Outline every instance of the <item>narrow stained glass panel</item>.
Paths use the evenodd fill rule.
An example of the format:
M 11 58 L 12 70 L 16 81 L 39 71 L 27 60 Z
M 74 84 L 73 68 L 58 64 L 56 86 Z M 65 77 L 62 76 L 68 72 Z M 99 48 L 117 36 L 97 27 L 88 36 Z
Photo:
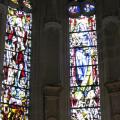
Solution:
M 14 8 L 8 7 L 8 12 L 6 26 L 5 45 L 4 53 L 3 72 L 4 75 L 2 83 L 1 98 L 1 111 L 0 120 L 28 120 L 28 116 L 29 112 L 28 110 L 29 106 L 29 93 L 30 86 L 29 82 L 30 78 L 30 74 L 31 62 L 30 64 L 31 58 L 31 35 L 32 19 L 32 15 L 23 11 L 20 11 Z
M 98 60 L 97 43 L 96 24 L 95 7 L 94 1 L 91 0 L 89 3 L 87 0 L 77 0 L 76 4 L 74 0 L 74 2 L 76 6 L 80 6 L 80 11 L 81 13 L 76 16 L 73 16 L 69 17 L 69 46 L 70 74 L 70 101 L 71 117 L 70 115 L 71 120 L 101 120 L 100 103 L 100 88 L 98 64 Z M 74 14 L 75 7 L 71 7 L 70 11 L 72 14 L 72 9 Z
M 77 18 L 69 18 L 69 32 L 76 32 L 87 31 L 91 31 L 96 30 L 96 26 L 95 15 L 94 15 L 90 17 L 84 16 L 82 15 Z

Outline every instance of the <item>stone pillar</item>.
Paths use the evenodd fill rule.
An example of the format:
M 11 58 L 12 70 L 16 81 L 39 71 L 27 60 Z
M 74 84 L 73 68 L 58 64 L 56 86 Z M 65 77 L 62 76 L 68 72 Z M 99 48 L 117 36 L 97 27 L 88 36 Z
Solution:
M 107 88 L 110 99 L 111 107 L 110 105 L 111 109 L 111 116 L 112 120 L 120 120 L 120 81 L 118 80 L 119 81 L 108 82 L 105 84 L 106 88 Z
M 45 86 L 44 91 L 44 116 L 45 118 L 43 119 L 48 120 L 59 120 L 59 96 L 61 89 L 61 87 L 59 86 Z

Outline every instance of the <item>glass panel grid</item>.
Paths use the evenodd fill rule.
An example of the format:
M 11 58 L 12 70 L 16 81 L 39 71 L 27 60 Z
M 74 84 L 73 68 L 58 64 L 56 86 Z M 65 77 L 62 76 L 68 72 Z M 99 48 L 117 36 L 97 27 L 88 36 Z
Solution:
M 84 11 L 84 15 L 81 14 L 79 17 L 75 18 L 73 18 L 69 17 L 69 45 L 70 65 L 70 101 L 71 117 L 70 115 L 71 120 L 101 120 L 100 103 L 100 95 L 99 78 L 98 61 L 97 44 L 96 25 L 96 17 L 94 13 L 95 8 L 93 8 L 94 4 L 88 5 L 86 2 L 85 6 L 83 6 Z M 92 12 L 92 14 L 89 14 L 88 16 L 88 12 Z
M 25 13 L 24 11 L 20 11 L 16 9 L 9 7 L 8 6 L 8 10 L 6 26 L 5 45 L 4 53 L 3 72 L 4 76 L 3 77 L 1 93 L 1 103 L 0 116 L 0 120 L 18 120 L 16 119 L 23 120 L 28 120 L 29 108 L 28 110 L 29 106 L 30 96 L 29 97 L 30 91 L 29 93 L 30 85 L 30 78 L 31 58 L 31 33 L 32 21 L 32 17 L 31 13 Z

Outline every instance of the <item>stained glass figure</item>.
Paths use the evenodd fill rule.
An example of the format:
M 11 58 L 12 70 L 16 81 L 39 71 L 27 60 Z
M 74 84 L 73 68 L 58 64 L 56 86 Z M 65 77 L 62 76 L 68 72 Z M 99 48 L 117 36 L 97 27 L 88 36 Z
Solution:
M 8 7 L 8 12 L 7 17 L 6 28 L 5 45 L 4 54 L 3 71 L 4 77 L 2 83 L 1 102 L 1 108 L 0 113 L 1 111 L 0 120 L 18 120 L 16 119 L 23 120 L 28 120 L 28 116 L 29 112 L 28 110 L 29 106 L 30 95 L 29 97 L 30 81 L 30 74 L 31 62 L 30 64 L 31 58 L 31 33 L 32 21 L 32 17 L 31 13 L 27 13 L 21 10 L 21 11 L 14 8 Z
M 78 0 L 77 2 L 79 6 L 81 6 L 80 12 L 81 12 L 78 17 L 70 16 L 69 19 L 69 45 L 70 65 L 70 100 L 71 116 L 71 120 L 101 120 L 100 103 L 100 89 L 99 84 L 100 86 L 99 79 L 98 61 L 97 44 L 96 25 L 95 6 L 94 4 L 89 2 L 86 0 Z M 77 4 L 75 5 L 77 6 L 69 7 L 69 11 L 73 14 L 78 12 Z M 87 14 L 90 13 L 89 15 Z
M 96 30 L 96 24 L 95 15 L 91 16 L 90 17 L 81 15 L 82 16 L 80 16 L 77 18 L 69 18 L 69 32 L 79 32 L 92 31 Z

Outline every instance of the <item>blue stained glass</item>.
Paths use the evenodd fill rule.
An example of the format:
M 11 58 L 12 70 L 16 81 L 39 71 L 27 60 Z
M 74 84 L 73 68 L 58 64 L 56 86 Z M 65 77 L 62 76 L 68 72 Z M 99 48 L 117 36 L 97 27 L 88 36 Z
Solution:
M 93 4 L 87 3 L 85 4 L 84 4 L 83 8 L 84 6 L 83 10 L 84 8 L 84 12 L 91 13 L 89 12 L 94 12 L 95 10 L 95 6 Z
M 70 70 L 70 79 L 71 77 L 70 81 L 70 85 L 73 86 L 79 86 L 94 85 L 98 85 L 99 83 L 99 76 L 98 67 L 96 66 L 85 66 L 83 67 L 71 67 Z
M 74 48 L 70 49 L 70 66 L 78 66 L 93 65 L 97 65 L 98 63 L 97 52 L 97 48 L 95 47 L 85 47 L 83 48 Z
M 70 6 L 68 10 L 70 14 L 76 14 L 80 13 L 80 7 L 78 6 Z

